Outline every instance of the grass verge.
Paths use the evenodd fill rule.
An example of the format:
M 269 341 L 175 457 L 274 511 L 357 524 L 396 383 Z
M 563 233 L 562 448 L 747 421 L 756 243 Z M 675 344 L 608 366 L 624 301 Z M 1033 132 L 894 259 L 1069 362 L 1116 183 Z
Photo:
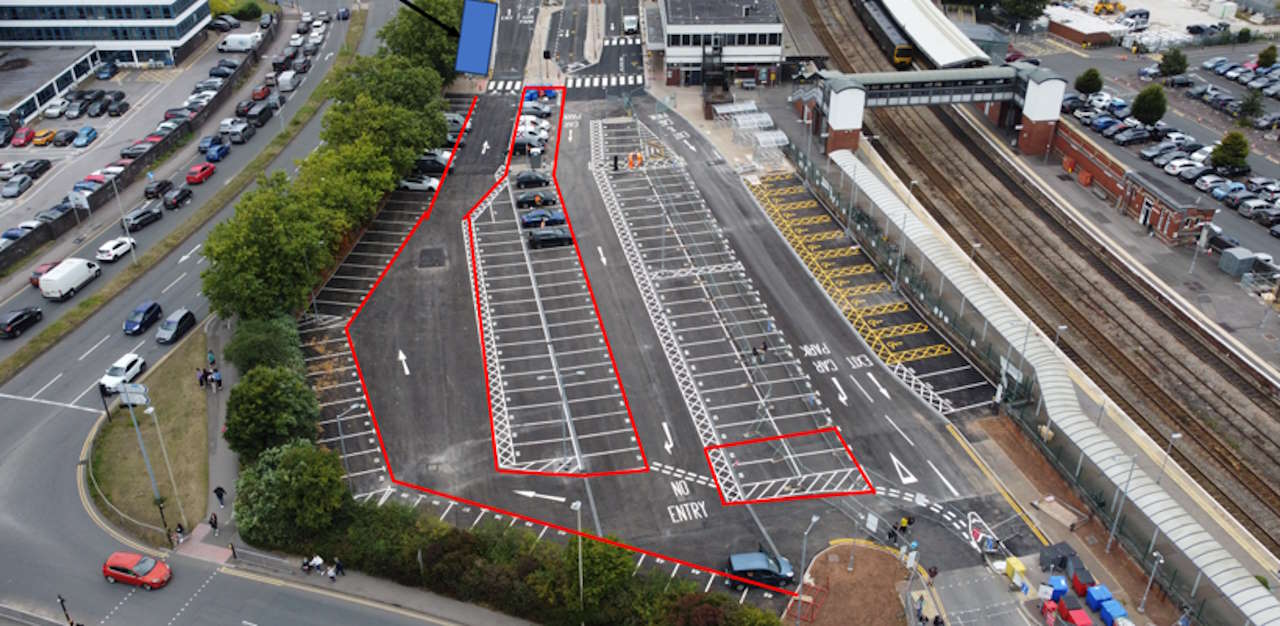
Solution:
M 125 292 L 130 285 L 180 245 L 254 182 L 258 175 L 268 171 L 268 166 L 312 119 L 325 99 L 326 85 L 329 80 L 327 76 L 298 109 L 285 131 L 277 134 L 247 166 L 174 231 L 139 255 L 139 263 L 130 265 L 92 296 L 82 297 L 75 307 L 47 326 L 9 357 L 0 362 L 0 384 L 6 382 L 95 313 L 114 296 Z M 367 13 L 364 9 L 352 11 L 347 37 L 328 75 L 350 63 L 365 29 Z
M 147 385 L 155 412 L 154 417 L 138 407 L 134 410 L 155 475 L 157 489 L 165 501 L 165 516 L 170 529 L 185 519 L 184 528 L 191 529 L 203 519 L 208 495 L 208 427 L 206 389 L 196 386 L 192 370 L 205 362 L 206 336 L 197 326 L 166 359 L 154 368 L 142 382 Z M 90 485 L 90 490 L 99 511 L 116 525 L 145 542 L 156 547 L 169 547 L 163 534 L 140 527 L 123 516 L 159 527 L 160 519 L 128 409 L 118 406 L 112 413 L 112 420 L 99 429 L 92 448 L 92 470 L 97 489 Z M 172 465 L 173 481 L 169 477 L 157 431 L 157 423 Z

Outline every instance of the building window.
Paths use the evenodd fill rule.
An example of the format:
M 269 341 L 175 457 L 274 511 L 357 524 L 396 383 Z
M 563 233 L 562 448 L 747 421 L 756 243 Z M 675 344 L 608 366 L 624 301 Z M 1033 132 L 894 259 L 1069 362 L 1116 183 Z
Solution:
M 674 47 L 679 45 L 679 36 L 672 34 L 668 36 L 668 46 Z
M 680 45 L 687 46 L 691 46 L 691 36 L 686 34 L 687 35 L 681 35 L 682 44 Z
M 769 45 L 780 45 L 780 34 L 776 33 L 771 33 L 768 37 L 768 41 Z

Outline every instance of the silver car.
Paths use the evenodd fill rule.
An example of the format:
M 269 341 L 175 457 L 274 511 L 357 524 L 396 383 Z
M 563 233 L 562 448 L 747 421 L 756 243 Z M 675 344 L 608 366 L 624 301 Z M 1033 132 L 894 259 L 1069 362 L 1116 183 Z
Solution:
M 32 186 L 33 182 L 30 176 L 23 174 L 17 174 L 10 179 L 4 186 L 0 194 L 5 198 L 15 198 L 20 196 Z

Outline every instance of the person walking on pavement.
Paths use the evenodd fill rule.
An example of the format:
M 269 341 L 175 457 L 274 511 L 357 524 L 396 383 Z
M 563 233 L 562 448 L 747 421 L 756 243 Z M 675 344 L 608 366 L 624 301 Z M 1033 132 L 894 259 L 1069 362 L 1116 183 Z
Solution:
M 215 536 L 218 536 L 218 518 L 216 513 L 211 513 L 208 521 L 209 525 L 213 530 Z
M 215 386 L 215 392 L 220 390 L 222 386 L 222 377 L 219 370 L 215 367 L 213 370 L 212 375 L 213 382 Z
M 900 520 L 899 525 L 899 533 L 905 536 L 907 534 L 909 525 L 907 517 L 903 516 Z
M 175 532 L 177 536 L 177 543 L 179 545 L 185 541 L 185 530 L 182 524 L 178 523 L 175 528 Z
M 338 557 L 334 557 L 334 568 L 336 571 L 337 575 L 345 576 L 345 569 L 341 561 Z
M 205 383 L 209 390 L 213 392 L 214 388 L 212 377 L 212 374 L 208 368 L 202 368 L 201 372 L 202 372 Z
M 196 379 L 199 387 L 204 388 L 206 379 L 205 370 L 201 368 L 196 368 Z
M 217 485 L 213 491 L 213 493 L 216 497 L 219 503 L 220 508 L 225 508 L 224 498 L 226 491 L 221 485 Z
M 216 359 L 213 351 L 208 349 L 207 355 L 207 359 L 209 368 L 214 368 L 216 363 Z
M 330 565 L 326 572 L 326 576 L 327 575 L 331 582 L 336 582 L 336 570 L 334 566 Z

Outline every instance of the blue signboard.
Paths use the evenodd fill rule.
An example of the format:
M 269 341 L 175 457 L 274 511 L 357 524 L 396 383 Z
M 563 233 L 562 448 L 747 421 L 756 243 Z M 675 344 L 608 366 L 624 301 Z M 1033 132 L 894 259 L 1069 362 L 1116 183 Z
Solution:
M 466 0 L 463 11 L 455 68 L 457 72 L 470 74 L 487 75 L 497 26 L 498 3 L 479 0 Z

